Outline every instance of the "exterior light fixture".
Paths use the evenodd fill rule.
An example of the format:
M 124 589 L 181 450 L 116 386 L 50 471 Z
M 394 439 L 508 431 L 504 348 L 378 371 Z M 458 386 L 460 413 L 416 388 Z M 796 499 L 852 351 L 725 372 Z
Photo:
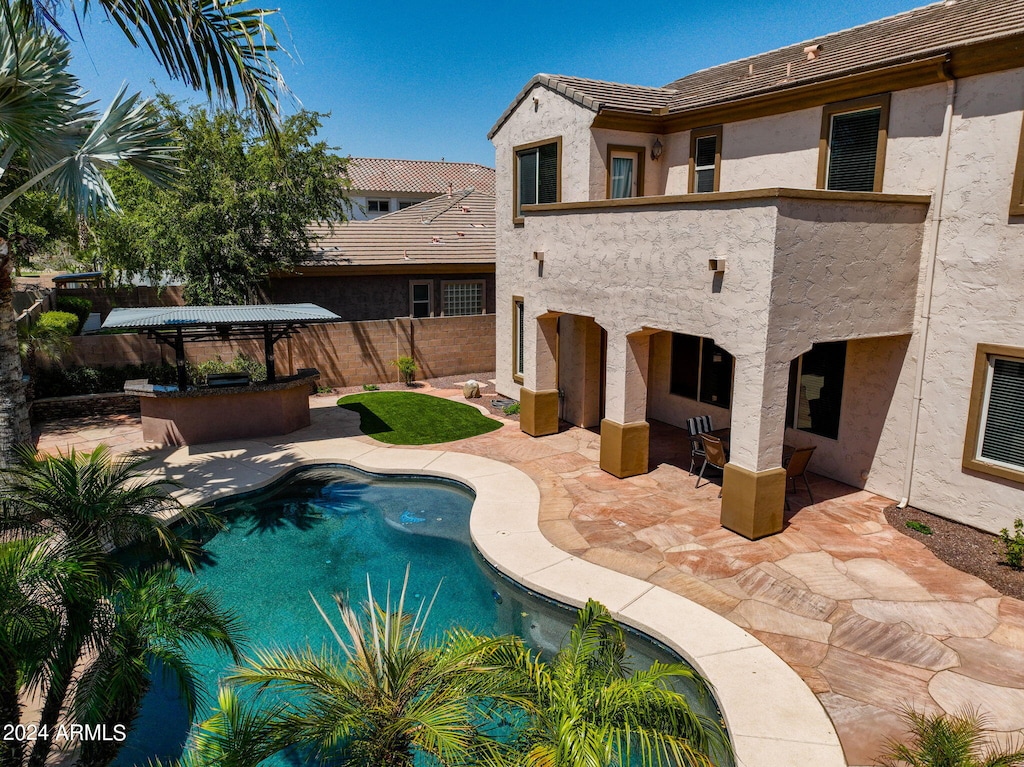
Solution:
M 663 152 L 663 145 L 660 139 L 656 138 L 654 143 L 651 149 L 651 160 L 658 160 L 661 156 Z

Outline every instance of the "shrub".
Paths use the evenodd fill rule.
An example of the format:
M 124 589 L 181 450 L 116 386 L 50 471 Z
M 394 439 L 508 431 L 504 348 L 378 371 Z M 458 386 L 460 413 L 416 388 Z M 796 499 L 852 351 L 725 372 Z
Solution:
M 508 405 L 503 408 L 503 413 L 507 415 L 514 415 L 520 413 L 520 403 L 515 402 Z
M 37 324 L 40 328 L 51 329 L 56 332 L 68 336 L 74 335 L 77 331 L 78 327 L 78 318 L 72 313 L 60 311 L 43 312 L 39 317 Z
M 189 362 L 188 367 L 190 382 L 194 385 L 204 385 L 208 375 L 222 373 L 248 373 L 251 381 L 255 382 L 267 380 L 266 368 L 264 364 L 242 353 L 238 353 L 231 362 L 225 362 L 219 357 L 214 360 L 210 360 L 196 365 Z
M 932 535 L 933 533 L 932 529 L 927 525 L 921 522 L 914 520 L 910 520 L 905 523 L 906 528 L 913 530 L 925 535 Z
M 84 325 L 92 311 L 92 302 L 88 299 L 80 297 L 68 296 L 62 296 L 57 298 L 56 307 L 58 311 L 74 314 L 78 320 L 78 326 L 75 332 L 79 332 Z
M 1004 561 L 1012 568 L 1018 570 L 1024 569 L 1024 522 L 1021 518 L 1017 518 L 1014 523 L 1014 533 L 1012 537 L 1006 527 L 1001 530 L 998 540 L 1004 548 Z
M 409 356 L 401 356 L 390 363 L 397 368 L 404 382 L 407 386 L 411 386 L 415 378 L 416 371 L 418 366 L 414 358 Z
M 39 369 L 34 391 L 37 397 L 58 397 L 121 391 L 126 380 L 147 379 L 156 384 L 174 384 L 177 380 L 174 366 L 168 365 L 142 364 L 119 367 L 91 367 L 75 366 L 67 368 L 52 367 Z
M 368 384 L 363 384 L 362 387 L 364 391 L 378 391 L 380 387 L 376 384 L 370 383 Z

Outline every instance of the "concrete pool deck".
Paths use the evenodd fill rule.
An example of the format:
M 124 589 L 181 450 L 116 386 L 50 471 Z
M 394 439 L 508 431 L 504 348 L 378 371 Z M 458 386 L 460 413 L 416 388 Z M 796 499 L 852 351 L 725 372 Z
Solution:
M 753 543 L 720 528 L 716 484 L 696 490 L 673 430 L 656 425 L 651 473 L 621 481 L 597 469 L 599 436 L 578 428 L 535 440 L 520 433 L 517 423 L 469 440 L 424 448 L 389 448 L 359 434 L 356 416 L 314 397 L 313 425 L 277 441 L 262 440 L 150 452 L 154 474 L 182 482 L 183 500 L 207 499 L 267 484 L 296 465 L 337 461 L 376 471 L 408 471 L 460 478 L 478 491 L 471 525 L 474 539 L 487 559 L 533 588 L 575 604 L 593 595 L 626 621 L 677 647 L 715 686 L 742 765 L 871 765 L 887 738 L 903 734 L 897 713 L 902 705 L 952 712 L 971 705 L 985 712 L 1004 741 L 1021 734 L 1024 721 L 1024 603 L 1002 596 L 983 583 L 943 564 L 918 543 L 888 526 L 881 511 L 891 501 L 820 478 L 811 478 L 818 504 L 801 508 L 798 494 L 784 533 Z M 138 446 L 129 418 L 121 424 L 44 431 L 39 446 L 44 449 L 112 440 L 123 450 Z

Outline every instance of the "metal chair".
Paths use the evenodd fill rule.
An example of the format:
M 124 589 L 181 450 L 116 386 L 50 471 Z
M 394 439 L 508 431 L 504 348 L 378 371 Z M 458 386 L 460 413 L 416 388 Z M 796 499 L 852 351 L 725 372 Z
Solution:
M 695 487 L 699 488 L 704 471 L 709 465 L 722 471 L 724 477 L 724 470 L 727 460 L 724 447 L 722 443 L 721 439 L 701 433 L 700 438 L 703 444 L 704 461 Z M 722 496 L 721 487 L 718 498 Z
M 796 480 L 798 477 L 803 479 L 811 504 L 815 503 L 806 475 L 807 468 L 811 457 L 816 448 L 813 446 L 808 448 L 801 448 L 794 451 L 786 466 L 787 496 L 785 503 L 785 508 L 789 511 L 788 495 L 789 483 L 791 479 L 793 483 L 793 492 L 796 493 Z
M 711 416 L 705 415 L 687 419 L 687 427 L 689 435 L 691 454 L 691 463 L 689 471 L 691 475 L 694 473 L 694 467 L 697 460 L 705 458 L 704 450 L 700 435 L 713 430 Z

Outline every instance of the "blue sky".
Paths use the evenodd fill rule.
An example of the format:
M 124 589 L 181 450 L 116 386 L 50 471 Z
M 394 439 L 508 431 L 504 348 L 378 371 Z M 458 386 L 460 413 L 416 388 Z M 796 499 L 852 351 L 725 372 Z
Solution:
M 255 4 L 281 8 L 283 17 L 272 24 L 293 57 L 280 60 L 286 82 L 305 108 L 330 113 L 321 135 L 344 155 L 478 162 L 493 166 L 494 151 L 485 134 L 529 78 L 540 71 L 647 85 L 661 85 L 697 70 L 856 25 L 923 5 L 923 0 L 861 0 L 854 2 L 703 0 L 634 4 L 626 2 L 542 2 L 537 0 L 476 2 L 336 2 L 332 0 L 281 0 Z M 145 51 L 133 51 L 117 31 L 98 14 L 83 26 L 83 41 L 73 42 L 73 68 L 87 90 L 105 104 L 124 81 L 132 91 L 154 92 L 151 82 L 177 96 L 201 99 L 168 80 Z

